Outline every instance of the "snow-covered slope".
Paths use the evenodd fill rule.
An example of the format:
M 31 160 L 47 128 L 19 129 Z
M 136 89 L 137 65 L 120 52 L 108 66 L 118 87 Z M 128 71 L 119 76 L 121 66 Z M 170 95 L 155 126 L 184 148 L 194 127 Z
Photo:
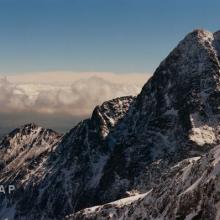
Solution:
M 191 219 L 199 213 L 199 208 L 209 204 L 212 209 L 218 202 L 217 191 L 213 190 L 216 200 L 212 203 L 214 197 L 200 187 L 198 189 L 201 206 L 193 206 L 194 197 L 185 192 L 189 189 L 189 193 L 200 185 L 205 187 L 208 183 L 205 179 L 199 180 L 200 176 L 209 178 L 208 169 L 215 169 L 219 165 L 213 165 L 210 158 L 218 152 L 220 125 L 220 32 L 212 33 L 202 30 L 196 30 L 186 36 L 159 66 L 150 80 L 146 83 L 138 97 L 123 97 L 108 101 L 95 108 L 90 119 L 84 120 L 63 136 L 49 130 L 30 125 L 18 130 L 6 137 L 0 145 L 1 154 L 0 158 L 1 164 L 0 184 L 16 184 L 16 191 L 9 197 L 0 196 L 0 217 L 5 217 L 9 209 L 13 214 L 11 218 L 19 220 L 58 220 L 70 215 L 72 219 L 98 218 L 133 219 Z M 218 213 L 212 210 L 213 216 L 206 216 L 206 208 L 202 208 L 201 219 L 213 219 Z M 83 210 L 74 215 L 79 210 L 98 205 L 102 205 L 95 208 Z M 216 176 L 220 172 L 216 169 Z M 101 206 L 106 203 L 112 204 Z
M 0 144 L 0 184 L 5 188 L 6 194 L 1 192 L 0 199 L 0 219 L 14 219 L 19 209 L 18 207 L 16 211 L 16 202 L 20 206 L 27 206 L 31 204 L 31 201 L 26 200 L 27 197 L 32 195 L 32 188 L 30 191 L 29 187 L 33 185 L 38 185 L 42 178 L 44 174 L 48 171 L 45 166 L 48 156 L 54 149 L 53 149 L 59 142 L 62 136 L 50 129 L 45 129 L 34 124 L 28 124 L 24 126 L 16 129 L 3 138 L 2 142 Z M 9 195 L 7 190 L 10 184 L 16 186 L 15 194 Z
M 169 172 L 161 176 L 161 183 L 148 192 L 144 194 L 133 196 L 100 206 L 93 207 L 85 209 L 71 216 L 67 216 L 66 219 L 72 220 L 85 219 L 98 219 L 102 220 L 107 219 L 121 220 L 125 219 L 129 220 L 138 219 L 164 220 L 177 219 L 194 220 L 199 219 L 203 220 L 208 219 L 216 220 L 220 219 L 219 205 L 220 201 L 220 146 L 218 145 L 208 153 L 201 157 L 197 157 L 186 159 L 178 163 L 174 166 L 170 168 Z

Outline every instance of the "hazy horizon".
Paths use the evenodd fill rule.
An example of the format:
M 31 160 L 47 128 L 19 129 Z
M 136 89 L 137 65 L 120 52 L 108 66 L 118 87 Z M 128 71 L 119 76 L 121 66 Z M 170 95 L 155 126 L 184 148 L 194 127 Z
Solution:
M 202 28 L 214 31 L 220 29 L 218 23 L 220 2 L 216 0 L 210 2 L 208 8 L 206 0 L 199 1 L 199 7 L 196 1 L 189 1 L 179 2 L 171 0 L 165 2 L 138 0 L 114 0 L 110 1 L 96 0 L 92 1 L 68 0 L 63 1 L 57 0 L 41 0 L 37 1 L 31 0 L 11 0 L 9 1 L 0 1 L 0 26 L 1 30 L 0 45 L 0 133 L 5 133 L 14 128 L 29 122 L 34 122 L 45 127 L 50 127 L 56 130 L 64 132 L 75 125 L 80 120 L 90 116 L 95 106 L 105 101 L 119 96 L 136 95 L 140 92 L 141 88 L 160 63 L 186 34 L 196 28 Z
M 117 97 L 129 95 L 136 95 L 140 92 L 141 88 L 150 76 L 150 74 L 142 74 L 134 73 L 120 75 L 113 73 L 96 73 L 54 72 L 47 72 L 42 73 L 22 74 L 6 75 L 0 78 L 0 105 L 5 107 L 0 109 L 0 135 L 6 134 L 15 128 L 31 122 L 35 123 L 46 128 L 51 128 L 59 132 L 65 133 L 80 121 L 90 116 L 96 105 L 101 105 L 103 102 Z

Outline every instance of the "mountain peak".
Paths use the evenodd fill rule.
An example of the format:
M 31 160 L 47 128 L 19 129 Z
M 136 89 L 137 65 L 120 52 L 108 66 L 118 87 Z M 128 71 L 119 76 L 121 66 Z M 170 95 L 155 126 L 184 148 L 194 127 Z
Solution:
M 213 33 L 207 30 L 203 29 L 195 29 L 188 34 L 187 33 L 186 37 L 192 36 L 190 37 L 196 37 L 200 38 L 209 37 L 213 35 Z

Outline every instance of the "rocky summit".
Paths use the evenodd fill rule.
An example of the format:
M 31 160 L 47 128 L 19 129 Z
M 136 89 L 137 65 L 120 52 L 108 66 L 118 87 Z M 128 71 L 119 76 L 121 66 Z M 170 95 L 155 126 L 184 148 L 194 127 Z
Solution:
M 6 186 L 12 183 L 15 187 L 14 193 L 7 195 L 0 195 L 0 219 L 19 220 L 104 219 L 187 220 L 220 220 L 220 194 L 219 180 L 220 172 L 220 32 L 212 33 L 202 30 L 195 30 L 186 36 L 158 67 L 153 75 L 143 88 L 140 94 L 136 97 L 127 96 L 107 101 L 95 108 L 90 119 L 86 119 L 78 124 L 65 135 L 61 135 L 49 129 L 45 129 L 33 124 L 26 125 L 5 136 L 0 144 L 0 184 Z

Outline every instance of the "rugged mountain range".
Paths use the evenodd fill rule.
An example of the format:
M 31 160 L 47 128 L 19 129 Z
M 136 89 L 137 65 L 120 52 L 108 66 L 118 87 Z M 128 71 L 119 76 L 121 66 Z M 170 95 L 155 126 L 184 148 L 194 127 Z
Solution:
M 144 86 L 140 94 L 136 97 L 121 97 L 106 102 L 95 108 L 90 119 L 84 120 L 64 135 L 60 135 L 53 131 L 30 124 L 15 130 L 5 137 L 0 144 L 0 184 L 5 185 L 13 184 L 17 187 L 13 194 L 0 195 L 0 218 L 26 220 L 93 219 L 188 219 L 220 219 L 220 215 L 218 211 L 220 201 L 218 184 L 220 171 L 219 147 L 220 135 L 220 32 L 212 33 L 202 30 L 196 30 L 186 36 L 159 66 L 152 77 Z

